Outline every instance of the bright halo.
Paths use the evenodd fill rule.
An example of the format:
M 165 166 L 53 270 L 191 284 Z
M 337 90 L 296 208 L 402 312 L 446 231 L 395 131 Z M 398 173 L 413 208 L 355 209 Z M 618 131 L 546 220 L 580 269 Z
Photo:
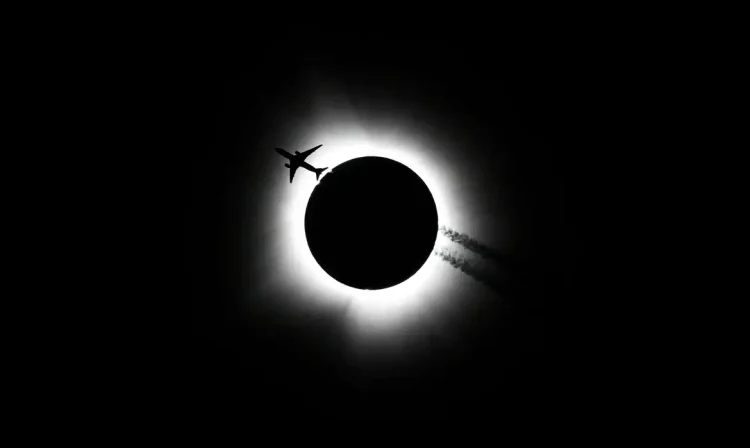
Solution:
M 380 290 L 360 290 L 340 283 L 323 270 L 314 258 L 308 246 L 305 233 L 305 213 L 308 201 L 317 182 L 313 174 L 300 168 L 291 184 L 286 169 L 280 171 L 274 174 L 273 187 L 269 205 L 273 211 L 273 239 L 268 260 L 275 265 L 268 268 L 275 284 L 283 290 L 293 303 L 287 303 L 286 308 L 309 310 L 316 307 L 345 309 L 347 322 L 360 334 L 380 335 L 423 319 L 438 309 L 450 281 L 458 274 L 434 256 L 430 256 L 418 272 L 400 284 Z M 366 130 L 354 124 L 341 124 L 342 120 L 330 120 L 339 126 L 317 127 L 297 135 L 296 145 L 283 149 L 301 152 L 320 144 L 324 145 L 306 161 L 317 168 L 327 167 L 331 170 L 348 160 L 368 156 L 385 157 L 405 165 L 417 174 L 428 187 L 434 199 L 438 215 L 438 224 L 450 223 L 459 226 L 454 217 L 459 193 L 450 188 L 453 182 L 450 164 L 431 138 L 412 127 L 407 137 L 401 129 L 370 127 Z M 377 248 L 377 250 L 391 250 L 398 257 L 398 248 Z M 440 238 L 436 238 L 436 244 L 446 243 Z M 277 164 L 282 168 L 284 160 L 280 159 Z

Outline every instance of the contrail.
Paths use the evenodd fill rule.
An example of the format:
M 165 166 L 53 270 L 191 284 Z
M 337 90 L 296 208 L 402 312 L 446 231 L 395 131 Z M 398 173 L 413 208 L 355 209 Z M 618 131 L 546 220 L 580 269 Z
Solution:
M 444 248 L 434 250 L 433 254 L 439 257 L 448 263 L 453 267 L 468 275 L 474 279 L 484 284 L 498 292 L 506 292 L 507 288 L 503 283 L 497 269 L 493 269 L 488 263 L 480 260 L 472 260 L 454 251 Z
M 452 252 L 445 248 L 441 248 L 440 250 L 435 250 L 433 254 L 439 256 L 454 267 L 464 272 L 472 270 L 471 264 L 469 261 L 463 258 L 455 252 Z
M 442 224 L 439 228 L 439 232 L 449 240 L 463 247 L 468 252 L 460 251 L 452 251 L 446 248 L 435 248 L 433 254 L 439 257 L 457 269 L 498 292 L 506 294 L 518 287 L 518 281 L 522 278 L 526 278 L 524 269 L 510 258 L 499 251 L 475 240 L 465 233 L 461 233 Z
M 498 251 L 480 243 L 467 235 L 456 231 L 446 226 L 442 225 L 439 230 L 446 238 L 487 259 L 499 262 L 504 262 L 507 260 Z

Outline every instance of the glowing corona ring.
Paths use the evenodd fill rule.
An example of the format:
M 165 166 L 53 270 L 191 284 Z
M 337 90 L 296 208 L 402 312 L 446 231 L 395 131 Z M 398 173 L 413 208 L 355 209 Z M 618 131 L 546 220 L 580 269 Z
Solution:
M 280 169 L 274 178 L 272 188 L 267 197 L 267 208 L 274 212 L 268 226 L 268 272 L 258 275 L 267 279 L 267 289 L 278 286 L 286 299 L 285 309 L 345 309 L 348 321 L 357 333 L 381 334 L 423 318 L 435 309 L 444 298 L 448 277 L 456 274 L 436 257 L 430 256 L 424 264 L 413 276 L 395 286 L 376 290 L 363 290 L 350 287 L 338 282 L 322 269 L 313 256 L 308 246 L 305 233 L 305 209 L 316 183 L 315 177 L 301 172 L 290 185 L 286 171 Z M 270 145 L 271 150 L 277 145 L 294 149 L 324 143 L 310 160 L 313 165 L 334 167 L 355 158 L 371 156 L 387 158 L 404 165 L 417 174 L 431 192 L 440 222 L 450 222 L 456 225 L 462 225 L 455 212 L 459 194 L 448 187 L 454 182 L 450 163 L 443 159 L 439 144 L 425 132 L 409 128 L 408 136 L 399 129 L 371 126 L 366 130 L 356 125 L 346 125 L 346 119 L 327 116 L 323 112 L 319 118 L 326 123 L 337 123 L 330 126 L 320 126 L 313 122 L 295 141 L 276 142 Z

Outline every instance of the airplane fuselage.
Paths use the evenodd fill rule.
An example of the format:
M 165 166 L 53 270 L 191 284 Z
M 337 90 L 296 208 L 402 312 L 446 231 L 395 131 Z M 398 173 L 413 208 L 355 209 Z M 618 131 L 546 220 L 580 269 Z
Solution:
M 294 155 L 280 148 L 275 148 L 276 152 L 288 159 L 289 159 L 289 163 L 284 165 L 290 169 L 290 182 L 292 181 L 295 171 L 300 167 L 304 168 L 309 171 L 315 173 L 317 179 L 321 173 L 328 168 L 317 169 L 303 160 L 322 145 L 318 145 L 318 146 L 302 153 L 296 150 Z
M 280 148 L 276 148 L 275 150 L 281 155 L 291 160 L 295 157 L 291 154 L 284 150 Z

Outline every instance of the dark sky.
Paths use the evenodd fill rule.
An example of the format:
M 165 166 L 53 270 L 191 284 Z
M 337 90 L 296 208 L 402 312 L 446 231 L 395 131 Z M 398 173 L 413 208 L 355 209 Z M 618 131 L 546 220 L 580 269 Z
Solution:
M 581 303 L 577 268 L 593 195 L 587 192 L 585 206 L 580 194 L 588 189 L 585 161 L 600 133 L 593 130 L 599 98 L 596 65 L 571 42 L 540 37 L 509 41 L 487 33 L 473 38 L 398 38 L 380 35 L 308 36 L 304 39 L 276 36 L 239 42 L 201 43 L 166 58 L 177 68 L 161 79 L 165 96 L 153 106 L 162 109 L 175 136 L 156 157 L 168 173 L 159 184 L 154 216 L 168 215 L 175 227 L 164 228 L 165 238 L 175 242 L 174 280 L 152 295 L 166 311 L 154 319 L 159 337 L 153 345 L 154 387 L 168 407 L 194 415 L 213 409 L 251 411 L 267 419 L 372 418 L 466 418 L 528 414 L 563 409 L 590 380 L 593 347 L 583 348 L 585 316 L 574 311 Z M 382 116 L 390 110 L 415 114 L 420 122 L 466 144 L 455 148 L 454 158 L 482 182 L 476 199 L 486 213 L 468 219 L 482 220 L 480 241 L 491 246 L 507 238 L 507 229 L 492 229 L 495 222 L 510 222 L 513 228 L 511 258 L 524 261 L 507 282 L 511 291 L 504 300 L 474 309 L 458 309 L 445 332 L 461 336 L 449 348 L 438 333 L 420 340 L 408 362 L 389 357 L 388 351 L 375 353 L 365 364 L 358 364 L 342 351 L 345 329 L 335 317 L 296 321 L 284 314 L 243 305 L 263 278 L 247 278 L 248 272 L 262 272 L 264 253 L 248 258 L 243 252 L 242 235 L 259 231 L 267 220 L 263 191 L 269 175 L 288 178 L 281 162 L 269 169 L 263 162 L 274 149 L 256 146 L 272 133 L 286 129 L 278 119 L 308 110 L 309 79 L 328 79 L 344 89 L 357 108 L 380 101 Z M 257 217 L 254 225 L 246 220 L 248 209 Z

